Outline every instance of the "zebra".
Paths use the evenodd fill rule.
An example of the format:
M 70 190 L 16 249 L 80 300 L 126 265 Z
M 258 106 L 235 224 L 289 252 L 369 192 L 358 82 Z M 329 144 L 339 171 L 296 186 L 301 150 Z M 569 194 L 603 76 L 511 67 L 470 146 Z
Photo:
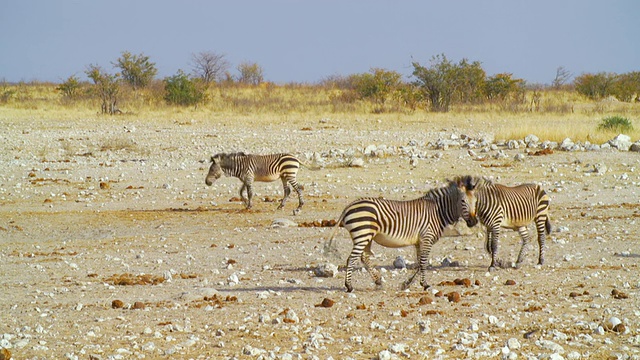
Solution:
M 247 209 L 252 208 L 253 186 L 253 181 L 266 182 L 271 182 L 281 178 L 284 190 L 284 195 L 277 209 L 282 209 L 285 205 L 287 199 L 291 192 L 291 187 L 297 192 L 299 203 L 298 207 L 293 211 L 294 216 L 299 213 L 304 203 L 301 184 L 300 186 L 295 178 L 301 162 L 291 154 L 286 153 L 263 155 L 246 154 L 242 152 L 235 153 L 219 153 L 211 157 L 211 165 L 205 180 L 206 185 L 211 186 L 215 180 L 219 179 L 223 174 L 239 178 L 243 182 L 240 191 L 240 196 Z M 247 194 L 246 199 L 244 195 L 245 189 Z
M 551 223 L 549 219 L 548 210 L 550 199 L 544 190 L 537 184 L 523 184 L 512 187 L 494 183 L 487 179 L 479 179 L 473 192 L 476 202 L 470 211 L 472 217 L 477 217 L 480 223 L 486 227 L 486 239 L 485 248 L 491 255 L 491 263 L 489 270 L 502 266 L 501 262 L 497 256 L 499 248 L 498 240 L 501 228 L 517 230 L 521 238 L 522 244 L 516 262 L 516 268 L 520 267 L 524 260 L 530 239 L 528 225 L 534 222 L 537 231 L 539 250 L 538 264 L 543 266 L 546 235 L 551 232 Z
M 352 292 L 352 271 L 359 257 L 377 286 L 382 284 L 381 274 L 372 267 L 370 261 L 372 240 L 385 247 L 397 248 L 414 245 L 419 266 L 411 277 L 401 285 L 403 290 L 409 288 L 418 273 L 420 273 L 420 283 L 425 290 L 429 287 L 426 277 L 429 255 L 432 247 L 439 239 L 445 226 L 456 223 L 462 216 L 470 228 L 477 223 L 476 218 L 470 216 L 469 210 L 475 178 L 465 176 L 449 180 L 447 186 L 433 189 L 420 198 L 404 201 L 379 198 L 361 198 L 351 203 L 343 210 L 325 247 L 325 252 L 335 251 L 331 246 L 339 226 L 348 230 L 353 242 L 353 248 L 347 260 L 345 283 L 348 292 Z

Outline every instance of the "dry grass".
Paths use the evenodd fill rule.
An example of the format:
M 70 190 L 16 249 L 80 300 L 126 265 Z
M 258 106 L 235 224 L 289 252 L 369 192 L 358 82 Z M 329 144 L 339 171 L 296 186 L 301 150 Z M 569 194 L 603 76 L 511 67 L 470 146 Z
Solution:
M 147 92 L 134 93 L 129 90 L 122 90 L 123 100 L 119 103 L 125 114 L 114 116 L 99 115 L 99 101 L 86 97 L 74 100 L 63 99 L 54 84 L 39 83 L 12 85 L 8 87 L 14 94 L 10 100 L 0 108 L 0 119 L 9 123 L 23 119 L 41 119 L 44 127 L 55 126 L 55 120 L 82 119 L 86 121 L 109 121 L 126 123 L 130 120 L 147 119 L 154 122 L 188 124 L 201 121 L 225 123 L 250 119 L 255 125 L 280 123 L 305 127 L 318 127 L 320 119 L 326 118 L 353 123 L 358 127 L 365 129 L 380 121 L 397 123 L 399 127 L 410 127 L 416 124 L 432 126 L 436 129 L 454 129 L 462 132 L 491 133 L 496 140 L 521 139 L 530 134 L 534 134 L 542 140 L 561 141 L 566 138 L 582 142 L 603 143 L 618 134 L 599 130 L 597 126 L 605 117 L 615 115 L 626 117 L 634 124 L 640 117 L 640 105 L 610 101 L 591 102 L 573 92 L 543 91 L 538 107 L 534 105 L 529 94 L 524 102 L 516 105 L 502 104 L 467 105 L 455 107 L 448 113 L 433 113 L 422 110 L 410 111 L 392 104 L 388 107 L 396 112 L 373 113 L 374 105 L 342 96 L 340 90 L 330 89 L 306 85 L 293 85 L 279 86 L 269 83 L 254 87 L 215 87 L 209 90 L 206 103 L 196 107 L 175 107 L 166 105 L 158 94 L 158 89 L 151 89 Z M 98 147 L 102 150 L 126 150 L 137 151 L 135 144 L 122 139 L 109 139 Z M 640 132 L 634 129 L 628 135 L 635 139 L 640 138 Z M 64 150 L 71 151 L 75 150 L 68 147 Z

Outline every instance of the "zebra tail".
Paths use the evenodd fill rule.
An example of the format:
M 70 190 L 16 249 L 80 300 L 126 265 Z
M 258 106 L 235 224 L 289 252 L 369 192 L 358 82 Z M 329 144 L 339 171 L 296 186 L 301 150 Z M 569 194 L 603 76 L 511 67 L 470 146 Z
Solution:
M 322 169 L 322 167 L 317 165 L 311 165 L 300 162 L 299 161 L 300 166 L 304 167 L 306 169 L 313 171 L 317 171 L 321 169 Z
M 338 248 L 333 245 L 333 240 L 335 237 L 339 228 L 340 228 L 345 215 L 345 212 L 343 212 L 337 221 L 330 236 L 326 242 L 325 241 L 325 245 L 323 249 L 323 253 L 327 254 L 331 254 L 337 255 L 337 249 Z
M 545 226 L 546 234 L 550 234 L 552 229 L 552 226 L 550 221 L 548 217 L 547 218 L 545 222 Z
M 486 253 L 492 254 L 491 247 L 491 239 L 488 235 L 487 238 L 485 242 L 485 250 L 488 252 Z

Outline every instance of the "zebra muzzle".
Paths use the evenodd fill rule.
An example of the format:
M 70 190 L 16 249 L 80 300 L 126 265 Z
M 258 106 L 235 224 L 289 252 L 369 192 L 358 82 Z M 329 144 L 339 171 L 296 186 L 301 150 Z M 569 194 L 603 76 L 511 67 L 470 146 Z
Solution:
M 465 219 L 467 226 L 468 227 L 470 228 L 474 226 L 478 223 L 478 220 L 476 216 L 470 216 L 469 218 Z

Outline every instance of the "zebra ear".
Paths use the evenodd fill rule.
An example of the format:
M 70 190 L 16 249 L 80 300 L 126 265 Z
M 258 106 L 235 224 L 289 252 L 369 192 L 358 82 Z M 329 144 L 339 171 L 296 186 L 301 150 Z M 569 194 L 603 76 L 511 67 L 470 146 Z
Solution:
M 465 178 L 466 182 L 466 186 L 468 190 L 474 190 L 478 183 L 478 178 L 471 176 L 466 176 Z

